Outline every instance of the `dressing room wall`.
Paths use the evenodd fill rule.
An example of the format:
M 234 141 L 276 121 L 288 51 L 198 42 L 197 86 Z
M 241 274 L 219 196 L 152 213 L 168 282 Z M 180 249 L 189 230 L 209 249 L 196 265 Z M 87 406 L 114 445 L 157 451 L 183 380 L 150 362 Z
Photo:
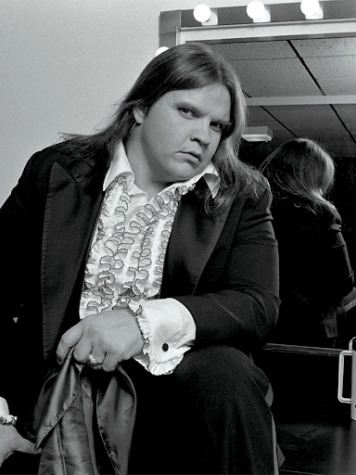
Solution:
M 57 141 L 62 132 L 81 133 L 90 133 L 107 119 L 113 111 L 112 106 L 120 100 L 144 66 L 154 55 L 159 45 L 159 11 L 194 8 L 199 3 L 195 0 L 1 0 L 0 5 L 0 164 L 0 206 L 16 183 L 24 165 L 32 153 Z M 215 0 L 208 3 L 212 7 L 221 4 L 221 0 Z M 224 6 L 234 5 L 234 0 L 224 0 Z

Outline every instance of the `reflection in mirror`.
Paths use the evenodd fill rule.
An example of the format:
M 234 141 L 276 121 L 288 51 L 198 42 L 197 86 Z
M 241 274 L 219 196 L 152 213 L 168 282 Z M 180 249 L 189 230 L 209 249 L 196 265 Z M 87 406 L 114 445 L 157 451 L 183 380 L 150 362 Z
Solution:
M 356 71 L 356 36 L 343 38 L 323 38 L 245 42 L 209 45 L 214 49 L 222 53 L 231 63 L 239 74 L 249 107 L 248 126 L 269 126 L 273 131 L 273 142 L 264 145 L 267 153 L 285 141 L 295 137 L 310 137 L 324 144 L 333 157 L 348 158 L 356 157 L 356 87 L 355 83 Z M 252 149 L 259 149 L 261 144 L 253 144 Z
M 273 131 L 273 138 L 266 142 L 243 141 L 241 149 L 241 159 L 259 168 L 263 160 L 282 143 L 297 137 L 311 138 L 321 144 L 333 158 L 336 166 L 335 184 L 326 198 L 334 203 L 342 218 L 342 235 L 346 241 L 352 268 L 356 269 L 356 120 L 356 87 L 354 79 L 356 75 L 356 37 L 337 37 L 333 38 L 317 38 L 248 42 L 209 43 L 211 47 L 224 55 L 231 63 L 240 77 L 247 100 L 248 108 L 248 127 L 267 127 Z M 315 346 L 336 347 L 345 348 L 354 331 L 351 326 L 347 327 L 344 333 L 335 338 L 339 330 L 330 328 L 330 337 L 324 340 L 315 340 Z M 333 307 L 326 310 L 327 318 L 334 312 L 333 322 L 329 325 L 345 325 L 346 317 L 356 319 L 356 308 L 346 314 L 340 302 Z M 285 341 L 278 342 L 313 346 L 313 342 L 308 339 Z M 307 321 L 302 314 L 300 319 L 304 332 L 308 333 Z M 339 265 L 331 262 L 330 266 Z M 328 295 L 324 295 L 327 302 Z

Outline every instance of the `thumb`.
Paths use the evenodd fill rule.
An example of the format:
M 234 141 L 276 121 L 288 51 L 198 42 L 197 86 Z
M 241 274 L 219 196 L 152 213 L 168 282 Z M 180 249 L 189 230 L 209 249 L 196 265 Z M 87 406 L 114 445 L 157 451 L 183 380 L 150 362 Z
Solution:
M 41 453 L 41 450 L 40 449 L 36 451 L 35 448 L 35 444 L 32 442 L 26 439 L 21 437 L 21 441 L 20 439 L 19 444 L 17 451 L 24 453 L 31 454 L 37 454 Z
M 58 345 L 56 350 L 57 358 L 58 363 L 61 364 L 68 354 L 71 348 L 76 345 L 81 338 L 83 334 L 83 326 L 81 321 L 71 328 L 64 333 Z

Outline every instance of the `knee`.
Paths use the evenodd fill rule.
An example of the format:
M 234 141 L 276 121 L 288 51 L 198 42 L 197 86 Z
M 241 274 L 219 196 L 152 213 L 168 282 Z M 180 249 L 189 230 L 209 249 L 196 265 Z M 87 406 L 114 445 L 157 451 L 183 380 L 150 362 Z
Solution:
M 233 395 L 238 396 L 259 392 L 263 398 L 267 392 L 269 385 L 269 381 L 263 372 L 255 366 L 251 358 L 241 351 L 233 347 L 220 345 L 208 347 L 191 351 L 186 354 L 182 362 L 176 369 L 175 374 L 177 381 L 186 387 L 199 387 L 200 391 L 206 392 L 212 394 L 216 397 L 229 398 Z

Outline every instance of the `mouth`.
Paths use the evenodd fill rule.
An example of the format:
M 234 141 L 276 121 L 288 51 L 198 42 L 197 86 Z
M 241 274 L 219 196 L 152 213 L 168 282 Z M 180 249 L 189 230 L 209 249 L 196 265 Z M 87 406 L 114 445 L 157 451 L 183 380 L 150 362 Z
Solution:
M 184 152 L 184 153 L 189 155 L 200 161 L 201 157 L 201 154 L 197 152 L 191 151 L 186 151 L 188 152 Z

